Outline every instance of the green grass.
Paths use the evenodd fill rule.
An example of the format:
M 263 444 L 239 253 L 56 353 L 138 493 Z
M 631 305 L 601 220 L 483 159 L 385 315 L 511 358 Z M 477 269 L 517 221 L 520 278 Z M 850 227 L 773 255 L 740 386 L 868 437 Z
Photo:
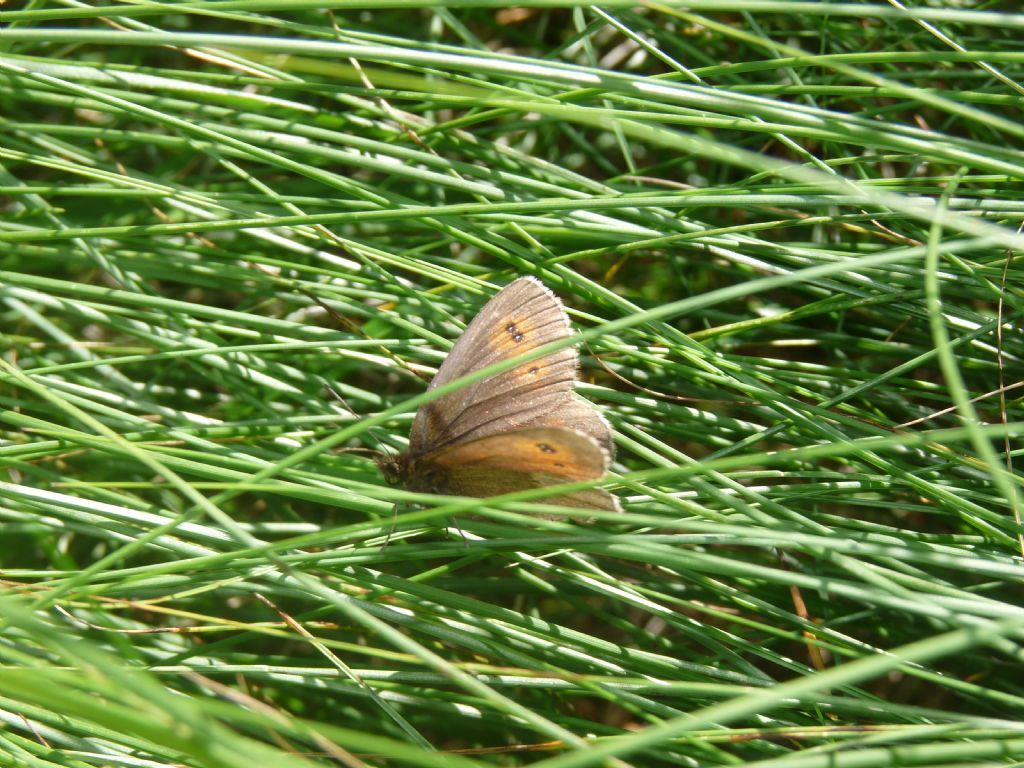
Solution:
M 969 9 L 772 2 L 531 6 L 337 3 L 335 13 L 287 3 L 94 6 L 39 2 L 0 11 L 0 466 L 0 766 L 500 765 L 777 766 L 1013 765 L 1024 759 L 1024 621 L 1020 455 L 1024 285 L 1015 260 L 1024 210 L 1023 17 Z M 386 484 L 365 449 L 400 451 L 431 376 L 467 322 L 496 290 L 521 274 L 535 275 L 563 298 L 583 342 L 580 390 L 613 424 L 619 456 L 606 483 L 626 508 L 584 524 L 519 494 L 488 501 L 413 494 Z

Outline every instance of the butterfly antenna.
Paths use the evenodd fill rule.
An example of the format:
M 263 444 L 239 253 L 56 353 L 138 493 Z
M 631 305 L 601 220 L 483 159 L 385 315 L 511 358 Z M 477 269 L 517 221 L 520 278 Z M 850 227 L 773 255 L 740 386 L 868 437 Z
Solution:
M 390 446 L 383 441 L 376 432 L 376 427 L 371 427 L 366 430 L 372 442 L 373 442 L 379 447 L 375 449 L 369 448 L 361 448 L 341 449 L 341 452 L 365 452 L 372 453 L 379 456 L 381 455 L 390 456 L 394 453 Z M 324 386 L 330 394 L 341 403 L 344 408 L 354 416 L 358 416 L 342 395 L 333 388 L 329 383 Z

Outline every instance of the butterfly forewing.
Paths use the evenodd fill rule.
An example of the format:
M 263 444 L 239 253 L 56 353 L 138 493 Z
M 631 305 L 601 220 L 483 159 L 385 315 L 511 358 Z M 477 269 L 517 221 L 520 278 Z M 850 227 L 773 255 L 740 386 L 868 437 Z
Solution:
M 416 416 L 410 437 L 410 452 L 413 456 L 463 441 L 533 425 L 543 424 L 545 415 L 557 410 L 560 404 L 572 402 L 577 363 L 576 350 L 567 347 L 451 393 L 420 408 Z M 462 376 L 570 335 L 570 327 L 560 301 L 544 286 L 533 278 L 520 278 L 501 291 L 476 316 L 451 351 L 430 385 L 430 390 Z

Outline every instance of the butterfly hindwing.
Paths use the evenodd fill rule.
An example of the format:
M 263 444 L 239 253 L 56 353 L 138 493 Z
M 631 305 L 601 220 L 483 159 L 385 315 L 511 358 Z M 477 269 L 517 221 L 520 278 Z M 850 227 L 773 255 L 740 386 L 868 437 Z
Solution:
M 445 494 L 483 497 L 580 480 L 598 479 L 604 475 L 609 459 L 606 450 L 588 434 L 563 428 L 527 428 L 464 442 L 425 457 L 424 473 L 434 478 L 435 486 L 432 490 Z M 604 490 L 591 489 L 567 494 L 554 493 L 541 501 L 568 506 L 613 510 L 619 509 L 616 498 Z

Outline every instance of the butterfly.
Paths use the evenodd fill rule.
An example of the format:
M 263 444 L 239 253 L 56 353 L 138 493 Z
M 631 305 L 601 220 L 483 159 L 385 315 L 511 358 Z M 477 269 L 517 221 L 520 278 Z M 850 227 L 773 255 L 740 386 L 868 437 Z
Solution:
M 566 347 L 446 394 L 418 408 L 406 452 L 379 460 L 384 476 L 402 483 L 410 491 L 462 496 L 485 497 L 568 482 L 598 479 L 604 475 L 615 453 L 608 423 L 592 405 L 574 396 L 578 357 L 574 348 Z M 569 336 L 572 331 L 561 301 L 537 279 L 523 276 L 506 286 L 482 308 L 453 347 L 428 387 L 429 391 L 468 374 Z M 621 512 L 617 498 L 601 488 L 548 495 L 538 501 L 564 506 Z

